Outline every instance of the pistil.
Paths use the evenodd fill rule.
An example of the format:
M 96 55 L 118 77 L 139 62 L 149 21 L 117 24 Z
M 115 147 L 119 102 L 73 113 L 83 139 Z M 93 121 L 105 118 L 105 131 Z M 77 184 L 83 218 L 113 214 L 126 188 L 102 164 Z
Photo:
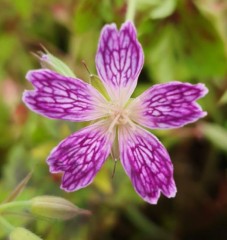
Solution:
M 119 118 L 120 118 L 121 114 L 119 114 L 121 113 L 117 114 L 111 123 L 108 129 L 108 132 L 112 132 L 113 130 L 113 129 L 117 123 Z

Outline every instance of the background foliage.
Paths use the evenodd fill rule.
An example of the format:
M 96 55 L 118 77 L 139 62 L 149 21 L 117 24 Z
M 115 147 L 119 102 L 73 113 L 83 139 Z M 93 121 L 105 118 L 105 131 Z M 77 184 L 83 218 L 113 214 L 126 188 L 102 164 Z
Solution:
M 114 178 L 111 177 L 114 164 L 112 160 L 108 160 L 96 178 L 94 183 L 85 189 L 69 194 L 59 190 L 60 176 L 50 174 L 45 160 L 51 149 L 61 140 L 77 129 L 82 128 L 81 124 L 70 123 L 46 119 L 31 112 L 25 107 L 21 100 L 22 90 L 31 88 L 24 78 L 27 71 L 39 67 L 38 62 L 30 52 L 41 51 L 41 43 L 51 52 L 66 62 L 80 78 L 88 80 L 88 74 L 81 63 L 84 59 L 91 72 L 95 73 L 95 56 L 100 30 L 105 23 L 116 22 L 119 27 L 124 20 L 128 2 L 121 0 L 61 0 L 57 1 L 31 0 L 0 0 L 0 200 L 3 200 L 29 171 L 34 171 L 30 182 L 18 199 L 25 199 L 44 194 L 60 196 L 70 200 L 78 206 L 92 211 L 93 215 L 89 217 L 79 216 L 72 220 L 61 222 L 37 217 L 33 218 L 27 214 L 10 214 L 8 220 L 18 226 L 25 226 L 46 240 L 109 239 L 148 239 L 161 240 L 178 239 L 189 240 L 212 239 L 223 240 L 227 238 L 227 102 L 227 2 L 223 0 L 138 0 L 135 22 L 140 41 L 144 49 L 145 63 L 135 96 L 152 84 L 174 80 L 185 81 L 193 83 L 201 82 L 206 84 L 209 89 L 209 94 L 199 102 L 208 113 L 206 118 L 180 129 L 155 132 L 168 149 L 175 167 L 175 178 L 178 189 L 177 197 L 173 199 L 160 198 L 158 205 L 150 205 L 142 201 L 134 191 L 129 180 L 118 162 Z M 0 239 L 5 239 L 4 230 L 0 225 Z

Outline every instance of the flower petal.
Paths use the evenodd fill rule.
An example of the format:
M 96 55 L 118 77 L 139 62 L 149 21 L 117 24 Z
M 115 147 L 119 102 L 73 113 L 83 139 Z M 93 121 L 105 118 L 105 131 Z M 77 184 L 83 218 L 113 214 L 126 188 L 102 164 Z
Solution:
M 116 100 L 124 103 L 128 100 L 135 88 L 137 83 L 137 79 L 143 65 L 144 59 L 143 51 L 141 46 L 137 39 L 137 35 L 136 30 L 132 22 L 127 21 L 122 26 L 119 32 L 115 24 L 110 24 L 105 26 L 102 30 L 99 42 L 98 49 L 96 57 L 96 63 L 97 71 L 105 86 L 112 100 Z
M 195 101 L 200 98 L 204 96 L 209 90 L 202 84 L 194 84 L 175 82 L 163 84 L 158 84 L 152 87 L 143 93 L 139 96 L 130 104 L 129 108 L 132 113 L 132 119 L 138 123 L 146 127 L 154 129 L 157 128 L 175 128 L 183 126 L 186 124 L 194 122 L 200 118 L 204 117 L 207 113 L 203 111 L 199 105 Z
M 36 90 L 29 91 L 25 91 L 23 95 L 23 100 L 27 107 L 33 111 L 37 113 L 46 117 L 57 119 L 62 119 L 72 121 L 88 121 L 96 119 L 104 116 L 105 112 L 103 111 L 103 107 L 106 103 L 104 97 L 94 88 L 90 85 L 78 79 L 63 76 L 55 72 L 45 69 L 40 69 L 27 72 L 26 78 L 32 83 Z
M 98 122 L 85 128 L 71 135 L 60 143 L 58 146 L 53 149 L 48 158 L 47 161 L 50 167 L 50 172 L 56 173 L 59 172 L 64 172 L 61 188 L 67 191 L 74 191 L 79 189 L 85 187 L 92 182 L 95 176 L 100 169 L 106 159 L 110 153 L 112 144 L 113 143 L 114 135 L 107 131 L 106 125 L 102 122 Z
M 173 177 L 173 166 L 170 159 L 169 155 L 164 147 L 157 138 L 147 131 L 135 125 L 135 130 L 129 126 L 124 126 L 119 129 L 119 138 L 120 158 L 124 168 L 127 174 L 131 179 L 133 185 L 137 193 L 146 201 L 152 204 L 156 204 L 160 196 L 160 191 L 167 197 L 174 197 L 176 193 L 176 188 L 175 183 Z

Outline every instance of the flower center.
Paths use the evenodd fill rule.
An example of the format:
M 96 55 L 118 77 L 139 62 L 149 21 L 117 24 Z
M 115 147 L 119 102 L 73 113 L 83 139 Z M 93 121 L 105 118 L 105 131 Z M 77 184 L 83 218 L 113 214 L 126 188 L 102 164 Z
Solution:
M 109 111 L 110 119 L 115 122 L 116 125 L 126 124 L 128 120 L 128 116 L 129 114 L 127 109 L 125 109 L 117 104 L 111 104 L 110 110 Z
M 109 131 L 112 131 L 115 126 L 118 125 L 124 125 L 128 123 L 128 124 L 133 125 L 133 123 L 130 119 L 130 112 L 127 108 L 123 107 L 118 104 L 111 103 L 109 110 L 109 114 L 110 122 Z

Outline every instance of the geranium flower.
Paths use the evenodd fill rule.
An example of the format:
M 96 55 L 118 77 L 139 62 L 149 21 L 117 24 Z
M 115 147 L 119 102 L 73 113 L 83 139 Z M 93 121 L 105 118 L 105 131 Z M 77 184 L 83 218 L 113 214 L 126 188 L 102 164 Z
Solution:
M 97 72 L 108 94 L 107 98 L 91 85 L 77 78 L 67 77 L 47 69 L 42 69 L 29 71 L 26 77 L 33 85 L 35 90 L 24 91 L 23 100 L 32 111 L 49 118 L 73 121 L 92 121 L 92 124 L 72 134 L 52 150 L 47 160 L 52 173 L 63 172 L 61 188 L 67 191 L 74 191 L 85 187 L 91 183 L 109 155 L 113 152 L 116 157 L 118 155 L 126 173 L 131 180 L 136 192 L 146 201 L 153 204 L 157 203 L 161 192 L 167 197 L 174 197 L 176 193 L 176 188 L 173 176 L 173 167 L 168 153 L 165 148 L 156 137 L 144 128 L 157 129 L 178 128 L 195 121 L 207 115 L 195 101 L 205 95 L 209 90 L 202 84 L 181 83 L 176 81 L 169 83 L 155 85 L 134 99 L 130 98 L 137 84 L 137 80 L 144 62 L 143 50 L 137 39 L 136 30 L 132 22 L 125 22 L 118 32 L 115 24 L 105 25 L 101 32 L 96 59 Z

